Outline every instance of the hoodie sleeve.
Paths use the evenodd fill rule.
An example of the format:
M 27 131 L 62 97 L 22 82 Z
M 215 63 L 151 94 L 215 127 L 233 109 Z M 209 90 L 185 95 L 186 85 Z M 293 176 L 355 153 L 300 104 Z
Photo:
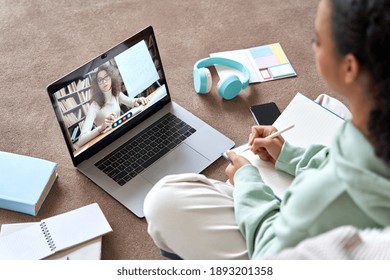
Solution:
M 287 211 L 280 212 L 281 203 L 275 196 L 271 188 L 265 184 L 257 168 L 252 165 L 246 165 L 238 169 L 234 177 L 235 186 L 234 191 L 234 199 L 235 215 L 236 221 L 242 233 L 246 240 L 249 256 L 252 258 L 257 258 L 278 252 L 283 249 L 288 247 L 295 246 L 299 241 L 308 237 L 309 233 L 300 226 L 296 226 L 295 217 L 301 217 L 307 211 L 303 201 L 312 201 L 311 193 L 306 190 L 307 188 L 299 188 L 300 196 L 305 196 L 306 198 L 298 199 L 300 203 L 291 203 L 289 194 L 283 198 L 283 206 Z M 306 149 L 295 147 L 286 141 L 275 165 L 278 169 L 293 175 L 297 175 L 304 170 L 311 168 L 315 170 L 325 162 L 328 155 L 328 148 L 320 145 L 313 145 Z M 298 223 L 306 221 L 302 218 Z M 287 204 L 289 205 L 288 210 L 286 208 Z
M 313 168 L 319 168 L 326 160 L 328 156 L 329 152 L 329 148 L 322 145 L 312 145 L 307 148 L 297 147 L 290 144 L 289 142 L 285 141 L 280 154 L 276 162 L 275 167 L 278 170 L 285 172 L 294 176 L 296 176 L 306 169 Z
M 313 191 L 307 191 L 308 188 L 297 188 L 299 192 L 296 198 L 292 199 L 291 192 L 286 194 L 281 202 L 276 198 L 272 190 L 263 181 L 259 173 L 257 168 L 252 165 L 245 165 L 238 170 L 234 177 L 235 186 L 233 194 L 234 198 L 235 219 L 239 228 L 245 239 L 249 255 L 251 259 L 263 258 L 265 256 L 274 254 L 286 248 L 294 246 L 309 236 L 308 224 L 312 224 L 312 220 L 316 218 L 315 214 L 307 215 L 308 205 L 312 202 Z
M 274 219 L 278 216 L 280 207 L 280 202 L 275 196 L 272 190 L 263 181 L 256 167 L 252 165 L 247 165 L 240 168 L 236 173 L 234 177 L 235 186 L 233 194 L 234 198 L 235 215 L 236 221 L 242 233 L 246 240 L 249 256 L 254 258 L 255 246 L 258 246 L 257 241 L 260 236 L 262 240 L 274 239 L 274 235 L 272 230 L 270 230 Z

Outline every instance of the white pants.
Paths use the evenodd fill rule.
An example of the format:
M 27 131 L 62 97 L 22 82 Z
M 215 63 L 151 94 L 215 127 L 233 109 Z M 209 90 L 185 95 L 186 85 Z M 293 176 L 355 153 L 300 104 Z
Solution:
M 233 188 L 230 184 L 210 179 L 201 174 L 181 174 L 167 176 L 158 182 L 146 197 L 144 208 L 145 217 L 148 223 L 148 232 L 158 247 L 167 252 L 173 253 L 184 259 L 248 259 L 247 247 L 244 239 L 235 221 L 233 197 Z M 349 119 L 351 115 L 347 108 L 339 101 L 326 95 L 321 95 L 315 100 L 342 117 Z
M 184 259 L 248 259 L 245 241 L 235 221 L 233 201 L 233 186 L 225 183 L 210 179 L 200 174 L 182 174 L 167 176 L 158 182 L 146 197 L 144 210 L 148 225 L 148 232 L 158 247 L 165 251 L 176 254 Z

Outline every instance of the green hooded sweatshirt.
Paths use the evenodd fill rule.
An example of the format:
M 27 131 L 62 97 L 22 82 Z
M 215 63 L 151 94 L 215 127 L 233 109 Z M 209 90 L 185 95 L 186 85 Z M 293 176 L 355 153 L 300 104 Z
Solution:
M 245 238 L 250 257 L 254 259 L 269 255 L 274 254 L 286 248 L 293 247 L 306 238 L 313 237 L 342 225 L 352 225 L 358 228 L 382 228 L 390 225 L 390 167 L 375 155 L 373 147 L 362 134 L 351 122 L 347 121 L 341 128 L 330 148 L 314 145 L 306 149 L 294 147 L 286 141 L 278 158 L 275 167 L 280 170 L 296 176 L 281 202 L 276 199 L 274 193 L 262 180 L 257 168 L 251 165 L 242 166 L 236 173 L 234 179 L 235 183 L 234 198 L 236 220 Z

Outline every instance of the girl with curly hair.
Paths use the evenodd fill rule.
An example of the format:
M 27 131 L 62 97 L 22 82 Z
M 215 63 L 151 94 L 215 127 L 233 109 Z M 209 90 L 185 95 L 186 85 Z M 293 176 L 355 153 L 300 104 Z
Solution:
M 339 93 L 348 100 L 352 118 L 345 121 L 330 147 L 314 145 L 306 149 L 295 147 L 280 137 L 270 139 L 264 138 L 274 132 L 275 128 L 267 126 L 253 126 L 249 141 L 251 150 L 261 158 L 275 163 L 275 168 L 296 176 L 280 203 L 269 186 L 264 183 L 258 169 L 244 158 L 230 151 L 228 155 L 232 163 L 225 169 L 229 180 L 234 186 L 210 179 L 200 174 L 182 174 L 165 177 L 151 190 L 146 199 L 144 208 L 149 233 L 159 248 L 168 256 L 189 259 L 253 259 L 273 255 L 285 249 L 294 247 L 302 241 L 345 225 L 350 225 L 358 229 L 371 228 L 384 228 L 390 226 L 390 33 L 390 0 L 320 0 L 315 23 L 315 38 L 313 42 L 317 70 L 332 91 Z

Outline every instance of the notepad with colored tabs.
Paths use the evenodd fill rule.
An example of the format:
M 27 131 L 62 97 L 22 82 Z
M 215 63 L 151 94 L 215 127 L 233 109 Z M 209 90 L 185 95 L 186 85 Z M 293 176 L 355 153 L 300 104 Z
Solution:
M 286 55 L 280 43 L 275 43 L 273 44 L 259 46 L 251 48 L 215 53 L 210 54 L 210 57 L 221 57 L 231 59 L 239 62 L 246 66 L 250 73 L 250 83 L 264 82 L 279 79 L 296 76 L 297 75 L 294 69 Z M 237 70 L 222 66 L 217 65 L 216 69 L 221 80 L 231 75 L 236 75 L 241 78 L 242 74 Z

